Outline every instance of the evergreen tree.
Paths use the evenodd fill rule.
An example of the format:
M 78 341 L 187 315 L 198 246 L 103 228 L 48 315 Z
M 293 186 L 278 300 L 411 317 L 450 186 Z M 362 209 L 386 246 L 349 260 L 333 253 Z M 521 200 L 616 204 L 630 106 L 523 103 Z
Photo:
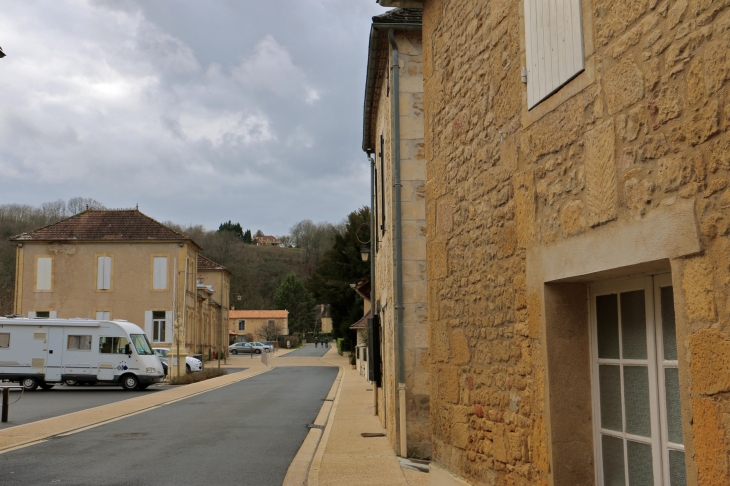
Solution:
M 274 301 L 276 309 L 289 310 L 289 318 L 288 320 L 290 333 L 297 332 L 303 333 L 313 331 L 315 323 L 315 301 L 311 294 L 307 289 L 301 279 L 295 273 L 290 273 L 285 278 L 274 295 Z
M 219 226 L 218 232 L 228 231 L 234 233 L 238 238 L 243 240 L 244 236 L 242 228 L 240 223 L 233 224 L 231 220 L 220 225 Z
M 242 241 L 247 244 L 252 244 L 252 237 L 251 230 L 249 229 L 247 229 L 243 235 Z

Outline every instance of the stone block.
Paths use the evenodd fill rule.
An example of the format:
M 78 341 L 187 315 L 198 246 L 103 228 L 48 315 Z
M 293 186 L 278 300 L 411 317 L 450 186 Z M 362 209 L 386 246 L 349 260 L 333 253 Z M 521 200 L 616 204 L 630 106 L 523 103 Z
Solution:
M 660 87 L 654 94 L 648 104 L 648 108 L 653 130 L 655 130 L 668 121 L 676 118 L 680 116 L 682 112 L 682 107 L 679 89 L 676 85 L 665 85 Z
M 403 263 L 403 282 L 418 282 L 420 281 L 425 282 L 426 272 L 426 261 L 410 260 L 405 260 Z
M 424 133 L 423 118 L 411 115 L 405 116 L 400 116 L 400 131 L 402 140 L 422 140 L 424 137 Z
M 660 159 L 657 165 L 657 182 L 659 189 L 665 192 L 669 192 L 677 190 L 682 186 L 691 182 L 694 173 L 692 160 L 683 155 L 677 155 Z
M 730 391 L 730 340 L 727 335 L 716 329 L 705 329 L 692 334 L 690 338 L 690 368 L 692 375 L 692 395 L 712 395 L 722 392 Z
M 604 83 L 606 94 L 606 101 L 609 114 L 614 114 L 632 105 L 642 99 L 644 95 L 644 78 L 642 72 L 632 59 L 628 58 L 608 70 L 605 75 Z
M 714 295 L 714 289 L 712 273 L 712 265 L 706 259 L 706 257 L 695 257 L 686 261 L 682 283 L 683 288 L 685 295 L 685 309 L 690 322 L 699 321 L 705 321 L 714 322 L 717 316 Z
M 402 254 L 404 259 L 413 260 L 426 260 L 426 241 L 420 237 L 419 239 L 407 240 L 402 240 Z
M 455 447 L 462 449 L 467 449 L 469 442 L 469 428 L 468 424 L 464 423 L 457 423 L 453 425 L 452 432 L 452 442 Z
M 698 476 L 697 484 L 704 485 L 715 485 L 726 484 L 729 473 L 726 432 L 726 427 L 723 421 L 719 403 L 707 398 L 696 398 L 692 402 L 695 462 L 697 466 Z
M 436 363 L 445 362 L 449 361 L 450 355 L 449 335 L 447 323 L 443 320 L 437 320 L 431 319 L 429 327 L 429 342 L 434 344 L 429 347 L 430 358 Z
M 493 436 L 493 452 L 495 460 L 504 463 L 508 463 L 510 460 L 509 445 L 509 441 L 506 435 L 505 423 L 496 423 L 494 427 Z
M 438 397 L 442 400 L 449 403 L 458 403 L 459 399 L 460 384 L 458 378 L 458 370 L 453 367 L 442 367 L 437 368 L 436 374 L 438 385 Z
M 595 41 L 598 46 L 606 45 L 610 40 L 624 32 L 626 28 L 646 12 L 649 3 L 648 0 L 637 0 L 628 2 L 623 0 L 605 0 L 601 2 L 597 2 L 594 8 L 594 25 L 596 38 Z
M 462 328 L 458 328 L 451 331 L 450 338 L 451 358 L 453 363 L 459 365 L 468 364 L 471 359 L 471 355 L 470 350 L 466 336 Z
M 401 180 L 415 180 L 426 181 L 426 170 L 425 165 L 426 165 L 424 160 L 401 160 Z
M 533 237 L 534 233 L 536 212 L 536 195 L 533 170 L 528 170 L 515 174 L 513 183 L 515 190 L 515 215 L 518 245 L 522 248 L 526 248 L 529 242 Z
M 401 206 L 401 214 L 402 220 L 418 221 L 420 220 L 425 221 L 426 215 L 425 201 L 421 200 L 416 200 L 414 201 L 402 201 Z
M 617 198 L 617 192 L 615 154 L 615 138 L 613 121 L 611 120 L 586 133 L 585 138 L 585 166 L 587 195 L 586 200 L 586 206 L 588 213 L 588 221 L 591 226 L 595 226 L 616 218 Z
M 400 89 L 401 93 L 423 93 L 424 89 L 423 88 L 423 77 L 419 75 L 402 75 L 399 80 Z M 400 72 L 405 74 L 403 70 Z
M 707 95 L 712 95 L 720 89 L 728 79 L 730 75 L 730 56 L 726 53 L 730 47 L 728 39 L 726 34 L 724 39 L 708 43 L 704 48 L 703 65 L 704 82 Z
M 419 281 L 409 281 L 403 283 L 403 303 L 418 303 L 420 302 L 425 303 L 427 299 L 427 284 L 425 280 Z
M 563 236 L 568 237 L 584 232 L 586 228 L 586 221 L 583 201 L 578 200 L 574 200 L 565 204 L 561 210 L 561 225 Z
M 446 242 L 443 240 L 435 240 L 428 243 L 427 249 L 428 257 L 428 273 L 431 279 L 442 279 L 446 277 L 448 273 L 448 256 Z
M 404 347 L 408 349 L 428 349 L 428 330 L 427 326 L 419 325 L 404 325 Z
M 446 234 L 452 231 L 453 227 L 453 207 L 449 199 L 443 198 L 436 203 L 436 229 L 438 234 Z

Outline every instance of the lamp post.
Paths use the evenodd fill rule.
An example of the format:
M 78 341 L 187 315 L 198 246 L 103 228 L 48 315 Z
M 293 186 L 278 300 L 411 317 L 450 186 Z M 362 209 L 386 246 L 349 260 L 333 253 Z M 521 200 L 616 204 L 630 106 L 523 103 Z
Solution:
M 360 251 L 361 258 L 363 262 L 367 262 L 369 259 L 370 254 L 370 250 L 369 246 L 364 245 Z

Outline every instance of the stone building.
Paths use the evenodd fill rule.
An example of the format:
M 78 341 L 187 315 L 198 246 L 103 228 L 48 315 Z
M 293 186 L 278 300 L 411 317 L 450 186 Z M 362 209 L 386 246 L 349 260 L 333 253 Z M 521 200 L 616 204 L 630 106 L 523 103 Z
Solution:
M 198 254 L 197 267 L 198 283 L 197 287 L 199 316 L 197 321 L 200 325 L 200 342 L 205 343 L 197 352 L 207 357 L 212 357 L 214 351 L 218 349 L 225 351 L 228 345 L 227 335 L 231 273 L 223 266 L 210 260 L 202 255 Z
M 259 341 L 264 339 L 261 335 L 260 331 L 265 327 L 270 326 L 279 331 L 278 335 L 285 336 L 289 334 L 288 323 L 288 316 L 289 312 L 285 310 L 237 310 L 231 309 L 229 313 L 229 334 L 231 341 L 236 342 Z
M 364 110 L 363 147 L 371 160 L 372 194 L 371 253 L 373 257 L 373 297 L 375 318 L 372 322 L 379 326 L 380 346 L 382 359 L 382 379 L 375 388 L 378 403 L 377 412 L 393 447 L 402 457 L 429 458 L 431 454 L 431 439 L 429 409 L 428 330 L 426 297 L 425 170 L 423 139 L 423 83 L 420 9 L 396 9 L 372 18 Z
M 203 315 L 207 319 L 222 312 L 226 320 L 230 274 L 223 268 L 217 293 L 211 280 L 210 297 L 201 302 L 196 298 L 200 247 L 187 236 L 174 231 L 135 209 L 131 210 L 89 210 L 49 226 L 15 236 L 10 241 L 16 246 L 15 313 L 35 317 L 110 319 L 123 319 L 137 324 L 144 329 L 153 346 L 172 347 L 177 335 L 189 353 L 203 353 L 218 347 L 218 340 L 204 332 Z M 205 280 L 219 269 L 200 273 Z M 208 309 L 212 305 L 220 307 L 222 301 L 224 306 L 219 310 Z
M 730 54 L 730 3 L 717 0 L 534 0 L 485 2 L 481 0 L 379 0 L 383 6 L 423 6 L 428 284 L 433 451 L 432 484 L 574 485 L 579 484 L 730 484 L 730 227 Z

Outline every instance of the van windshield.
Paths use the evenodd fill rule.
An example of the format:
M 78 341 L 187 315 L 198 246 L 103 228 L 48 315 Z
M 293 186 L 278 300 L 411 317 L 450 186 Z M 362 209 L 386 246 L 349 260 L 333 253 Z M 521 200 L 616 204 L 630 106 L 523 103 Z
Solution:
M 152 350 L 145 334 L 131 334 L 130 336 L 136 351 L 139 355 L 150 355 L 154 354 Z

